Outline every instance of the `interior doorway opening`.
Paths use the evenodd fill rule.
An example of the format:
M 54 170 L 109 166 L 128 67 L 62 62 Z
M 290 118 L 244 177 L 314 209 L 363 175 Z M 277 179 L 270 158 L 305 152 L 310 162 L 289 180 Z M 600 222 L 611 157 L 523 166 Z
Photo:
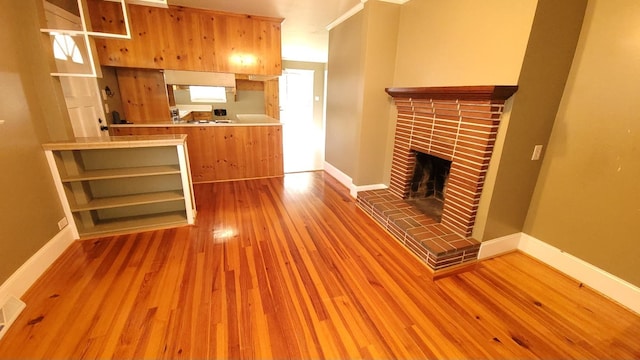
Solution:
M 324 129 L 322 121 L 314 118 L 314 106 L 323 106 L 316 102 L 317 98 L 314 94 L 314 70 L 300 69 L 284 69 L 279 81 L 280 113 L 280 120 L 283 124 L 283 149 L 284 171 L 286 173 L 322 170 L 324 162 Z

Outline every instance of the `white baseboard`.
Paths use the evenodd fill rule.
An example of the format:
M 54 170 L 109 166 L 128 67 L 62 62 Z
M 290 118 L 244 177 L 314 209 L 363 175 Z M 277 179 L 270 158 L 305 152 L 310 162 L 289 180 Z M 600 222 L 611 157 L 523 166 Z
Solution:
M 0 305 L 6 302 L 9 298 L 13 297 L 20 298 L 47 269 L 67 248 L 75 239 L 72 231 L 71 226 L 66 226 L 32 256 L 0 286 Z
M 519 250 L 539 260 L 610 298 L 640 315 L 640 288 L 601 269 L 525 233 L 517 233 L 511 235 L 483 242 L 480 249 L 479 260 L 485 259 L 515 250 Z
M 589 263 L 550 245 L 529 235 L 522 233 L 518 249 L 538 259 L 610 298 L 616 301 L 640 315 L 640 288 L 601 269 Z
M 518 245 L 520 241 L 522 233 L 517 233 L 509 235 L 487 241 L 482 242 L 481 245 L 478 257 L 478 260 L 484 260 L 493 257 L 501 255 L 507 253 L 512 252 L 518 249 Z
M 333 177 L 350 190 L 352 194 L 354 186 L 352 180 L 352 178 L 347 175 L 340 170 L 329 163 L 325 161 L 324 164 L 324 171 Z
M 324 170 L 342 184 L 350 190 L 350 194 L 353 198 L 357 198 L 357 193 L 361 191 L 366 191 L 370 190 L 383 189 L 388 187 L 383 184 L 377 184 L 357 186 L 353 184 L 352 178 L 347 175 L 326 161 L 324 164 Z

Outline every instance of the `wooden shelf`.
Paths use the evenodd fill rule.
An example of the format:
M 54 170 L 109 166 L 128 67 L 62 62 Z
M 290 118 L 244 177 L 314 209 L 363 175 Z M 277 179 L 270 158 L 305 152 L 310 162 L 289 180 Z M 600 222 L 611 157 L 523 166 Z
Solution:
M 156 166 L 131 168 L 111 169 L 89 170 L 77 175 L 72 175 L 61 178 L 63 182 L 69 182 L 91 180 L 97 180 L 110 179 L 134 177 L 149 176 L 173 174 L 180 174 L 180 169 L 178 165 L 167 165 L 165 166 Z
M 184 212 L 178 211 L 176 212 L 164 213 L 114 219 L 104 220 L 97 223 L 92 226 L 78 224 L 78 230 L 82 238 L 93 237 L 97 235 L 123 233 L 148 229 L 155 229 L 169 227 L 179 226 L 188 224 L 187 218 Z
M 73 141 L 44 144 L 45 153 L 67 218 L 76 238 L 85 238 L 97 235 L 119 234 L 144 229 L 153 229 L 194 223 L 195 206 L 185 135 L 178 136 L 138 137 L 111 137 L 108 141 L 78 138 Z
M 139 194 L 92 199 L 88 204 L 70 204 L 71 209 L 73 212 L 94 210 L 138 205 L 165 202 L 170 201 L 183 200 L 184 198 L 182 191 L 170 191 Z

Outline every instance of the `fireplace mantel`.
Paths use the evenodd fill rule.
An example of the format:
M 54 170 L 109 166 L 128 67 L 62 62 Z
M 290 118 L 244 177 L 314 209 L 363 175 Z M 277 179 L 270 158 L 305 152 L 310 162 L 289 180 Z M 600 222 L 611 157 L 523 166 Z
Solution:
M 518 86 L 507 86 L 492 85 L 488 86 L 458 86 L 436 87 L 398 87 L 386 88 L 385 91 L 394 98 L 411 98 L 422 99 L 445 100 L 454 100 L 458 99 L 465 100 L 500 100 L 505 101 L 517 91 Z

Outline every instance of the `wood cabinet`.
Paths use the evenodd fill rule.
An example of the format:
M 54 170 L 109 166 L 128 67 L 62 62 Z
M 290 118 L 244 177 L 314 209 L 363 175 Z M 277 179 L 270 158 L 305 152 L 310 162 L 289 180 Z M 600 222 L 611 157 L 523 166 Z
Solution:
M 169 101 L 167 93 L 167 89 L 162 72 L 154 69 L 141 69 L 119 68 L 116 71 L 121 98 L 125 119 L 131 122 L 138 123 L 171 123 L 172 121 L 169 109 Z
M 233 180 L 283 176 L 282 124 L 268 125 L 195 125 L 155 126 L 115 125 L 110 127 L 111 133 L 115 135 L 145 135 L 168 134 L 186 134 L 190 153 L 191 171 L 194 183 L 200 183 Z
M 205 71 L 265 75 L 280 75 L 282 70 L 281 47 L 281 19 L 218 12 L 198 9 L 170 6 L 166 9 L 133 5 L 129 5 L 129 18 L 131 26 L 131 40 L 109 39 L 95 39 L 97 52 L 101 65 L 106 66 Z M 92 11 L 92 22 L 103 31 L 115 31 L 121 25 L 118 16 L 108 4 L 96 3 L 97 8 Z
M 170 135 L 154 137 L 114 137 L 104 140 L 79 138 L 71 142 L 52 143 L 43 145 L 66 216 L 77 238 L 84 238 L 190 224 L 194 224 L 195 208 L 185 135 Z

